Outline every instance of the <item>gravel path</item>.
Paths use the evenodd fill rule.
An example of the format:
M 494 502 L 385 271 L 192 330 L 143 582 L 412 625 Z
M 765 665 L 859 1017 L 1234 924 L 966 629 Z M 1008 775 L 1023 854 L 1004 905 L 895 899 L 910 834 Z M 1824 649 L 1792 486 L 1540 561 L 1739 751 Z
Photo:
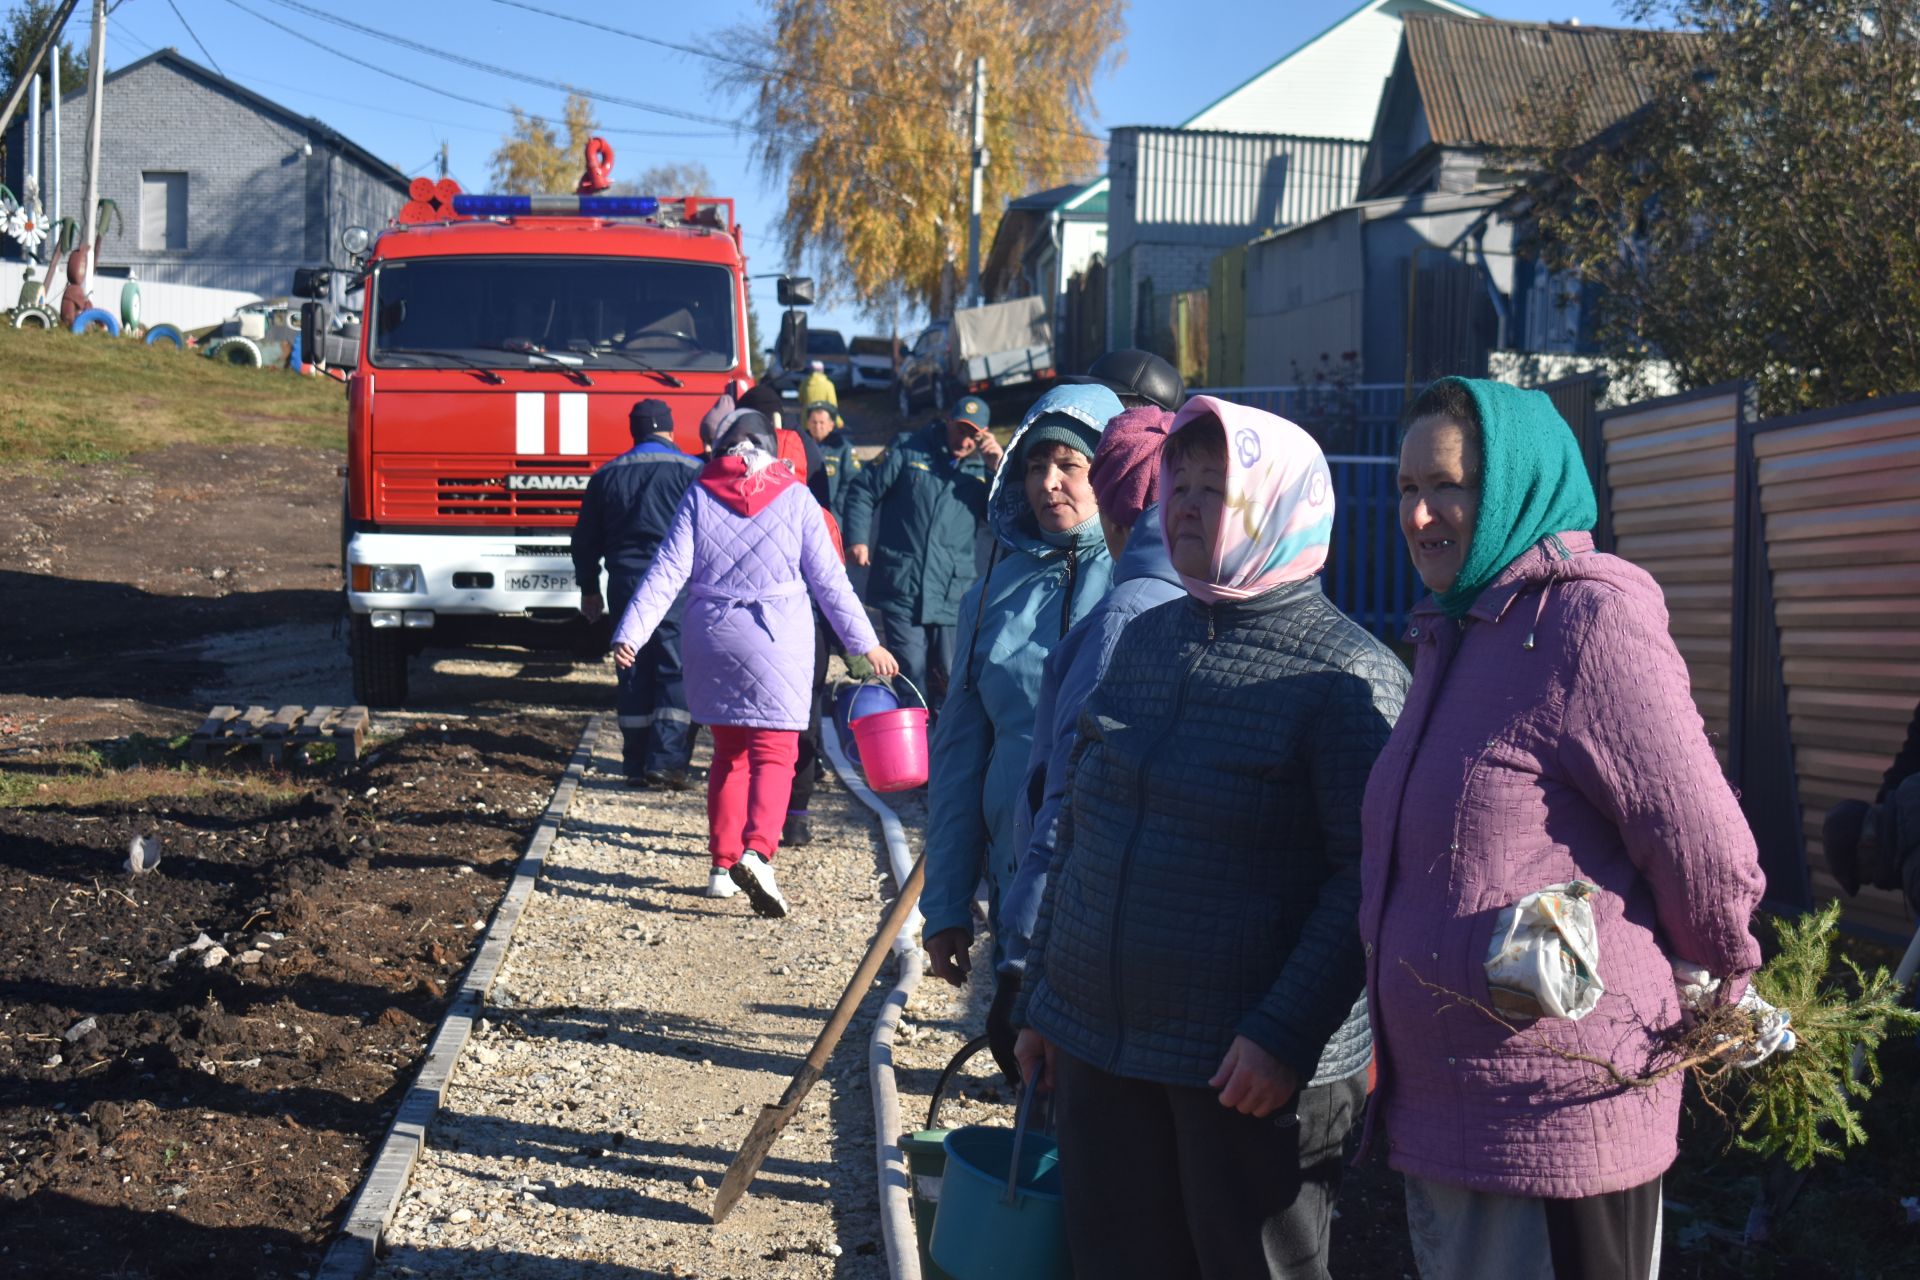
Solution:
M 866 1280 L 885 1276 L 877 1216 L 871 1099 L 865 1080 L 866 1037 L 891 978 L 886 970 L 799 1116 L 779 1141 L 748 1197 L 719 1228 L 707 1221 L 714 1191 L 761 1104 L 777 1099 L 864 951 L 890 891 L 876 825 L 846 791 L 830 783 L 815 795 L 813 844 L 783 853 L 776 865 L 795 912 L 779 923 L 756 918 L 742 897 L 706 901 L 704 790 L 675 794 L 630 791 L 618 782 L 618 730 L 608 729 L 549 858 L 477 1035 L 469 1044 L 393 1227 L 379 1276 L 833 1277 Z M 904 1099 L 910 1120 L 925 1108 Z

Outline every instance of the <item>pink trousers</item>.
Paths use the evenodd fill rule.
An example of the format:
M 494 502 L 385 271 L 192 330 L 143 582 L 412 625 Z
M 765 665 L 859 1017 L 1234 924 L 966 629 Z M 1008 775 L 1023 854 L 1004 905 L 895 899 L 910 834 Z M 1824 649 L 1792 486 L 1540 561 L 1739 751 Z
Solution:
M 709 846 L 714 868 L 731 869 L 749 849 L 771 861 L 778 847 L 792 789 L 800 737 L 796 731 L 713 725 L 709 727 L 714 746 L 708 786 Z

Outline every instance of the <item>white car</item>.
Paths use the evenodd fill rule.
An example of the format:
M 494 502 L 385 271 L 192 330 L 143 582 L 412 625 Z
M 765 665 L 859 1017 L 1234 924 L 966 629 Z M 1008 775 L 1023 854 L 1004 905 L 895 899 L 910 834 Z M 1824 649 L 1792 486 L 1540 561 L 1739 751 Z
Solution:
M 890 341 L 886 338 L 872 337 L 857 337 L 849 344 L 850 356 L 850 383 L 854 390 L 886 390 L 893 384 L 895 373 Z

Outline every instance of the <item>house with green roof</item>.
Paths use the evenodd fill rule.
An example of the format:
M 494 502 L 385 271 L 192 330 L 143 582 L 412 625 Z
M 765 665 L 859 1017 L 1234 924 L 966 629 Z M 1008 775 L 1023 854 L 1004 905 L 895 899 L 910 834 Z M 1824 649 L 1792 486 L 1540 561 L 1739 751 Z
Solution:
M 1011 200 L 1001 220 L 982 270 L 982 292 L 988 302 L 1039 295 L 1053 300 L 1056 363 L 1067 369 L 1079 369 L 1100 353 L 1100 346 L 1085 352 L 1079 348 L 1104 333 L 1105 290 L 1090 300 L 1089 270 L 1104 259 L 1107 241 L 1108 181 L 1104 176 L 1090 183 L 1065 185 Z M 1101 321 L 1094 326 L 1088 313 L 1090 306 L 1097 306 Z

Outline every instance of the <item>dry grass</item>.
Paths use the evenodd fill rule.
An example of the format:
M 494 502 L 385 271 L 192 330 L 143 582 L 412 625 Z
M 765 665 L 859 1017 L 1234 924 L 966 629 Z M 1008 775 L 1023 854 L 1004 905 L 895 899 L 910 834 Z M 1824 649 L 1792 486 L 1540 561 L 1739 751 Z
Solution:
M 294 797 L 306 789 L 298 780 L 261 771 L 225 771 L 188 763 L 182 757 L 183 739 L 168 743 L 136 735 L 105 750 L 82 746 L 24 755 L 0 762 L 0 809 L 121 807 L 156 800 L 182 799 L 218 793 L 276 800 Z
M 166 346 L 146 347 L 136 340 L 0 328 L 0 470 L 46 462 L 97 462 L 186 443 L 220 445 L 272 443 L 344 449 L 347 405 L 342 385 L 329 379 L 303 377 L 282 371 L 235 368 Z

